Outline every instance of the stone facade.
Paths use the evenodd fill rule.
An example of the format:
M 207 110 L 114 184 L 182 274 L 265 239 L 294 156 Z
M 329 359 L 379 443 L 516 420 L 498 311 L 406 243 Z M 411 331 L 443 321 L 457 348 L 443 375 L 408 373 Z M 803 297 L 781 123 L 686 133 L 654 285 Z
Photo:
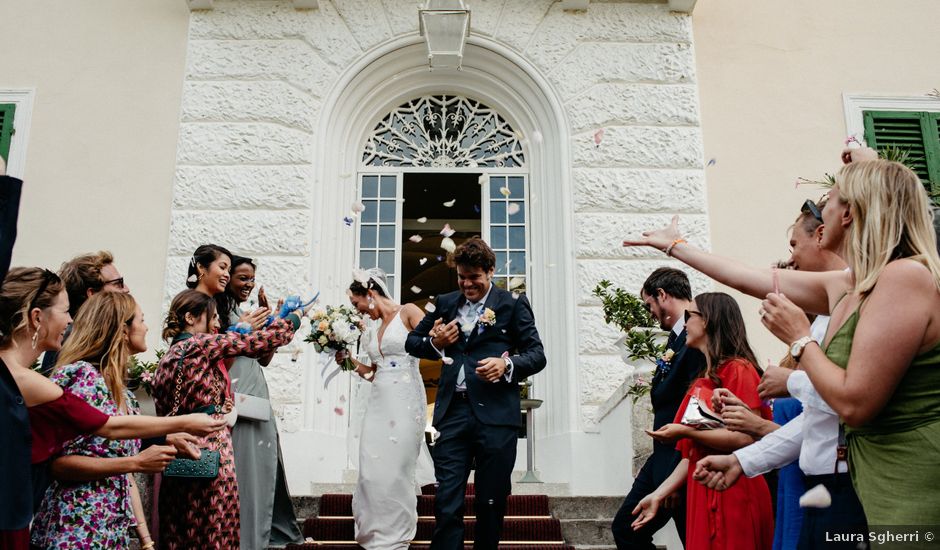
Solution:
M 571 134 L 562 138 L 568 147 L 572 196 L 542 191 L 537 200 L 564 201 L 573 219 L 577 329 L 568 338 L 578 349 L 579 364 L 553 366 L 578 370 L 577 402 L 566 405 L 580 413 L 583 425 L 590 424 L 597 409 L 631 373 L 612 344 L 620 335 L 602 322 L 601 308 L 589 292 L 602 277 L 635 291 L 649 272 L 665 260 L 654 251 L 621 248 L 622 237 L 667 223 L 672 213 L 681 213 L 690 242 L 709 246 L 702 145 L 690 16 L 670 13 L 664 3 L 593 2 L 586 11 L 566 12 L 553 0 L 467 0 L 472 12 L 472 33 L 511 49 L 538 69 L 562 103 Z M 317 10 L 296 10 L 290 1 L 216 0 L 212 10 L 192 12 L 184 87 L 165 292 L 166 300 L 183 287 L 188 254 L 201 242 L 216 242 L 259 260 L 258 278 L 272 296 L 312 286 L 311 267 L 324 260 L 313 237 L 313 226 L 331 220 L 340 232 L 342 213 L 322 211 L 316 198 L 323 189 L 313 159 L 318 137 L 326 99 L 353 63 L 382 44 L 417 32 L 417 0 L 321 0 Z M 297 430 L 320 409 L 304 400 L 302 368 L 283 352 L 266 372 L 283 431 Z M 695 290 L 709 288 L 705 278 L 693 278 Z M 605 129 L 599 145 L 593 140 L 597 129 Z

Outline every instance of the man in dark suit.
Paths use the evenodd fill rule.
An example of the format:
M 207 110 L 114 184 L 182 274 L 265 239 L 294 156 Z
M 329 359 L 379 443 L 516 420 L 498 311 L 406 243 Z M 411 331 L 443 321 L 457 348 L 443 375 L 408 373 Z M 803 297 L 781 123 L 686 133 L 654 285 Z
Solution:
M 705 359 L 700 351 L 687 347 L 683 312 L 691 306 L 692 295 L 688 278 L 682 271 L 671 268 L 658 268 L 647 278 L 641 291 L 641 297 L 652 316 L 659 322 L 662 329 L 668 331 L 667 351 L 658 363 L 651 384 L 650 395 L 654 413 L 654 430 L 673 421 L 683 398 L 691 383 L 705 369 Z M 670 503 L 669 509 L 660 511 L 656 518 L 636 532 L 630 526 L 637 517 L 632 512 L 641 499 L 656 489 L 673 471 L 681 458 L 673 445 L 661 443 L 653 440 L 653 452 L 635 478 L 632 488 L 614 519 L 612 529 L 618 549 L 653 549 L 652 536 L 673 517 L 683 542 L 685 535 L 685 508 L 684 489 Z
M 436 550 L 463 549 L 463 523 L 465 490 L 471 467 L 475 464 L 475 548 L 496 550 L 511 484 L 510 476 L 515 462 L 518 431 L 521 421 L 518 381 L 543 370 L 546 361 L 529 302 L 524 295 L 514 295 L 491 284 L 495 266 L 495 254 L 482 239 L 475 237 L 458 246 L 448 261 L 457 269 L 459 290 L 437 297 L 436 306 L 407 337 L 406 351 L 413 356 L 444 361 L 434 410 L 433 425 L 440 434 L 433 451 L 436 477 L 439 483 L 435 500 L 436 523 L 431 545 Z

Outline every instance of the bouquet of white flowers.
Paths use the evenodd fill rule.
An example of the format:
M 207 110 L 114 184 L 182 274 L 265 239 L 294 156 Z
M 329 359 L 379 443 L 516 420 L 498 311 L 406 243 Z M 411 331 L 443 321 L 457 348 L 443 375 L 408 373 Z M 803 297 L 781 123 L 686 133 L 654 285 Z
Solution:
M 311 329 L 304 341 L 312 343 L 317 352 L 321 354 L 325 350 L 342 351 L 357 343 L 364 328 L 362 316 L 356 311 L 347 306 L 326 306 L 326 308 L 314 310 L 309 316 L 311 320 Z M 354 370 L 354 366 L 348 356 L 342 366 L 342 370 Z

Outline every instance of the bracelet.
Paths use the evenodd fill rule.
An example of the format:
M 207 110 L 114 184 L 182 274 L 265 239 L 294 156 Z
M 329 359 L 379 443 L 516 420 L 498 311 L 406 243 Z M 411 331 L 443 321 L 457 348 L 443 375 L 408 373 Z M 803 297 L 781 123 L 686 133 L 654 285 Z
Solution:
M 141 546 L 140 545 L 140 550 L 149 550 L 153 549 L 155 545 L 153 541 L 151 539 L 151 541 Z
M 666 248 L 664 251 L 667 256 L 671 256 L 671 253 L 674 247 L 679 244 L 683 243 L 687 243 L 687 241 L 681 237 L 676 239 L 668 246 Z

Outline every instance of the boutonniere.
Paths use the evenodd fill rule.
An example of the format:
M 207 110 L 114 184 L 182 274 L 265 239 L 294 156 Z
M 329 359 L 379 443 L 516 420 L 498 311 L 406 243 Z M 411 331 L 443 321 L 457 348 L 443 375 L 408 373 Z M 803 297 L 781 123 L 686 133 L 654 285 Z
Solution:
M 672 349 L 667 349 L 664 353 L 661 358 L 657 359 L 656 363 L 657 369 L 657 374 L 664 375 L 668 373 L 671 367 L 671 362 L 675 355 L 675 351 Z
M 494 311 L 490 308 L 486 308 L 480 315 L 478 321 L 480 325 L 485 326 L 491 326 L 495 325 L 496 319 L 496 315 Z

